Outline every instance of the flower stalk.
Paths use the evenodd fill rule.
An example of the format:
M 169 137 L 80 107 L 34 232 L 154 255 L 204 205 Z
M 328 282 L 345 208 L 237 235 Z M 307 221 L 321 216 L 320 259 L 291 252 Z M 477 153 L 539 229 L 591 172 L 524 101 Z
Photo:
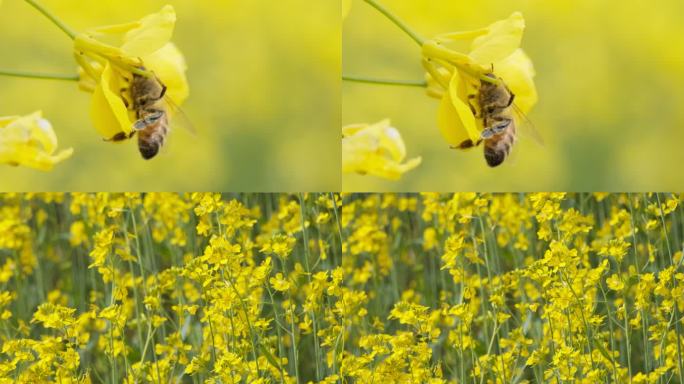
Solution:
M 52 74 L 37 72 L 16 70 L 4 69 L 0 69 L 0 76 L 19 77 L 23 78 L 42 79 L 52 80 L 71 81 L 78 81 L 79 79 L 78 74 Z
M 344 81 L 362 83 L 380 85 L 400 86 L 419 87 L 427 87 L 427 82 L 423 80 L 393 80 L 370 77 L 351 75 L 342 75 L 342 80 Z
M 73 40 L 76 36 L 74 30 L 69 27 L 57 17 L 36 0 L 24 0 L 29 4 L 35 8 L 50 20 Z
M 368 4 L 373 7 L 385 16 L 415 41 L 418 45 L 422 46 L 426 40 L 410 28 L 409 26 L 376 0 L 363 0 Z

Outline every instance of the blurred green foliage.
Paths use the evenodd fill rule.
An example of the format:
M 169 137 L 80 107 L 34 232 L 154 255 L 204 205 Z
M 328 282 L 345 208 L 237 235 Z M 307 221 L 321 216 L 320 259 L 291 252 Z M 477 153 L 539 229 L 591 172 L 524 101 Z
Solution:
M 174 5 L 178 18 L 173 40 L 186 55 L 191 96 L 182 108 L 198 132 L 196 137 L 178 128 L 172 133 L 166 149 L 154 160 L 147 162 L 141 159 L 134 141 L 116 145 L 103 142 L 92 126 L 89 116 L 89 94 L 78 90 L 77 83 L 0 77 L 0 115 L 24 114 L 40 109 L 53 124 L 62 148 L 74 147 L 74 156 L 48 173 L 22 168 L 0 167 L 0 189 L 42 191 L 109 190 L 175 190 L 286 191 L 339 189 L 340 150 L 339 146 L 340 104 L 339 1 L 286 0 L 227 0 L 215 1 L 171 0 L 42 0 L 43 4 L 78 32 L 91 27 L 133 21 L 158 10 L 166 3 Z M 44 17 L 21 0 L 8 0 L 0 8 L 0 50 L 3 58 L 1 67 L 55 73 L 74 73 L 75 67 L 70 40 Z
M 541 0 L 486 0 L 473 2 L 432 0 L 382 0 L 385 5 L 426 38 L 440 33 L 479 28 L 506 17 L 514 11 L 522 11 L 528 24 L 522 45 L 535 64 L 540 101 L 528 116 L 545 139 L 544 147 L 522 137 L 512 158 L 498 170 L 486 167 L 481 147 L 468 152 L 450 150 L 435 124 L 438 101 L 427 97 L 421 89 L 347 83 L 343 85 L 342 123 L 373 122 L 389 117 L 402 134 L 410 157 L 422 155 L 424 164 L 395 182 L 354 175 L 344 175 L 342 189 L 370 191 L 381 190 L 411 191 L 594 190 L 621 191 L 684 189 L 684 175 L 673 167 L 684 162 L 684 151 L 679 150 L 684 137 L 684 25 L 681 21 L 684 3 L 678 0 L 660 0 L 657 4 L 633 1 L 623 2 L 584 0 L 545 1 Z M 359 0 L 354 0 L 351 11 L 343 26 L 343 73 L 393 79 L 419 80 L 423 77 L 419 47 L 378 12 Z

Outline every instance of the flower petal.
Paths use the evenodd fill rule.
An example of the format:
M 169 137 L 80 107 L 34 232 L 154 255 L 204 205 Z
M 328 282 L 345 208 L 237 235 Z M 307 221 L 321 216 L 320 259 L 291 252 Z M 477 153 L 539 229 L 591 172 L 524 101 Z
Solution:
M 52 153 L 56 150 L 57 144 L 57 137 L 49 121 L 43 118 L 41 112 L 34 112 L 34 113 L 26 117 L 33 120 L 33 124 L 30 125 L 31 129 L 31 134 L 42 146 L 47 153 Z
M 520 45 L 525 26 L 525 22 L 521 13 L 515 12 L 507 19 L 495 22 L 488 27 L 489 32 L 485 35 L 478 37 L 473 41 L 469 55 L 474 61 L 484 66 L 487 66 L 497 62 L 511 55 Z
M 133 56 L 145 56 L 160 49 L 169 42 L 172 36 L 176 20 L 176 16 L 174 8 L 170 5 L 165 5 L 160 12 L 146 16 L 138 22 L 139 26 L 128 31 L 124 38 L 124 43 L 120 48 L 126 53 Z
M 522 49 L 518 49 L 509 56 L 500 62 L 495 64 L 496 74 L 503 79 L 505 83 L 515 96 L 515 103 L 523 113 L 528 113 L 538 100 L 538 96 L 534 82 L 535 71 L 531 60 Z
M 445 93 L 440 105 L 438 112 L 438 124 L 442 134 L 449 144 L 456 147 L 460 146 L 465 140 L 470 140 L 474 143 L 478 141 L 480 137 L 480 131 L 478 128 L 476 119 L 470 107 L 464 100 L 468 100 L 467 90 L 466 85 L 461 75 L 455 74 L 452 78 L 449 87 L 449 91 Z
M 167 88 L 166 94 L 175 104 L 180 105 L 186 100 L 189 94 L 189 87 L 185 74 L 187 67 L 184 57 L 178 48 L 172 43 L 166 43 L 162 48 L 148 56 L 143 58 L 146 68 L 152 71 Z
M 133 123 L 130 118 L 129 113 L 122 99 L 121 90 L 125 84 L 120 74 L 113 69 L 111 64 L 108 62 L 103 70 L 100 82 L 94 91 L 91 106 L 91 116 L 95 127 L 98 131 L 105 139 L 109 139 L 121 132 L 127 133 L 131 132 Z
M 438 121 L 438 126 L 443 137 L 452 146 L 457 147 L 463 142 L 469 139 L 467 132 L 454 107 L 451 96 L 447 91 L 444 95 L 440 102 L 437 119 Z
M 368 134 L 375 136 L 379 139 L 379 147 L 386 151 L 394 161 L 400 162 L 406 157 L 406 150 L 405 145 L 398 130 L 395 128 L 390 126 L 390 119 L 385 119 L 378 123 L 371 125 L 368 129 Z

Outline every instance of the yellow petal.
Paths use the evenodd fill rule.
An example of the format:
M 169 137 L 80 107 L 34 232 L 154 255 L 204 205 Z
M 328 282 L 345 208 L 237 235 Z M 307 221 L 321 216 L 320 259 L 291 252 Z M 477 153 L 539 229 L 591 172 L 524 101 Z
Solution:
M 15 121 L 21 117 L 19 116 L 7 116 L 3 117 L 0 117 L 0 128 L 4 128 L 8 126 Z
M 74 41 L 74 47 L 77 52 L 95 53 L 109 60 L 136 67 L 140 65 L 138 58 L 154 53 L 168 43 L 172 36 L 175 25 L 176 17 L 175 12 L 172 6 L 166 5 L 160 12 L 146 16 L 139 21 L 95 28 L 89 30 L 85 33 L 78 34 Z
M 406 154 L 406 150 L 405 145 L 398 130 L 395 128 L 390 126 L 390 119 L 386 119 L 369 127 L 369 130 L 374 131 L 371 134 L 379 138 L 379 147 L 388 152 L 392 160 L 399 162 L 405 158 Z
M 150 55 L 143 58 L 146 68 L 153 72 L 167 88 L 166 95 L 176 104 L 180 106 L 187 98 L 189 93 L 189 87 L 185 74 L 187 67 L 184 57 L 178 48 L 172 43 L 166 43 L 162 48 Z
M 118 72 L 112 68 L 111 64 L 107 63 L 102 73 L 99 84 L 95 89 L 91 103 L 91 115 L 94 125 L 97 130 L 106 140 L 121 132 L 127 133 L 131 132 L 133 123 L 129 117 L 129 113 L 122 99 L 121 90 L 125 85 L 124 80 Z
M 531 60 L 522 49 L 518 49 L 509 56 L 495 65 L 496 75 L 503 79 L 505 83 L 515 96 L 515 103 L 523 113 L 528 113 L 538 100 L 538 96 L 534 82 L 535 71 Z
M 46 152 L 53 153 L 57 146 L 57 137 L 50 123 L 46 120 L 42 118 L 42 112 L 35 112 L 25 118 L 33 121 L 29 126 L 31 127 L 31 134 L 35 140 L 37 140 L 42 146 Z
M 351 136 L 363 129 L 367 128 L 369 124 L 353 124 L 345 126 L 342 129 L 342 133 L 343 137 L 346 137 Z
M 440 104 L 438 115 L 438 124 L 442 134 L 449 144 L 458 147 L 462 143 L 468 139 L 475 143 L 480 139 L 480 131 L 478 128 L 476 119 L 470 107 L 465 100 L 468 100 L 468 94 L 466 85 L 461 75 L 455 74 L 452 78 L 449 87 L 449 92 L 446 92 Z
M 496 22 L 492 24 L 487 28 L 489 32 L 482 36 L 478 37 L 473 41 L 469 55 L 474 61 L 484 66 L 487 66 L 497 62 L 511 55 L 520 45 L 525 26 L 525 22 L 521 13 L 515 12 L 507 19 Z
M 165 5 L 160 12 L 146 16 L 138 22 L 139 26 L 128 31 L 124 38 L 124 43 L 121 47 L 123 51 L 132 56 L 144 56 L 160 49 L 169 42 L 172 36 L 176 20 L 176 16 L 174 8 L 170 5 Z
M 439 105 L 437 118 L 440 131 L 445 140 L 453 147 L 458 147 L 460 144 L 469 139 L 467 132 L 455 110 L 449 93 L 445 93 Z

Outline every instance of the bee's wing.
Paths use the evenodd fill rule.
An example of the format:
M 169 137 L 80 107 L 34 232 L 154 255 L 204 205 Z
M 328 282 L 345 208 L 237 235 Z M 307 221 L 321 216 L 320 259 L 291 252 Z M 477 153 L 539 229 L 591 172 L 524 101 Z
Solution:
M 512 104 L 513 110 L 515 115 L 515 119 L 517 123 L 518 132 L 521 137 L 525 138 L 529 137 L 540 146 L 544 146 L 544 141 L 542 136 L 529 119 L 520 109 L 515 103 Z
M 165 95 L 164 102 L 166 105 L 169 117 L 169 123 L 173 128 L 177 127 L 181 127 L 190 132 L 193 136 L 197 136 L 197 131 L 194 126 L 190 120 L 180 107 L 169 97 Z

